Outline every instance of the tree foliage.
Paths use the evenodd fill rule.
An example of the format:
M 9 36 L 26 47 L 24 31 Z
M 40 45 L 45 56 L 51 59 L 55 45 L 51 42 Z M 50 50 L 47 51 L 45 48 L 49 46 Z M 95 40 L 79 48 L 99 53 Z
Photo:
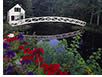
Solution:
M 8 10 L 16 4 L 18 3 L 18 4 L 22 5 L 22 6 L 26 11 L 27 17 L 34 16 L 44 16 L 51 15 L 52 17 L 52 15 L 56 16 L 54 15 L 59 16 L 63 16 L 72 17 L 84 20 L 88 22 L 89 24 L 92 15 L 93 15 L 92 19 L 92 23 L 97 23 L 98 18 L 97 20 L 96 16 L 97 18 L 97 14 L 100 18 L 99 21 L 101 21 L 102 19 L 101 20 L 102 14 L 101 16 L 102 12 L 102 7 L 101 3 L 102 5 L 102 0 L 44 0 L 46 1 L 38 0 L 21 0 L 23 1 L 19 0 L 4 0 L 4 15 L 6 15 Z M 101 22 L 98 23 L 102 24 Z

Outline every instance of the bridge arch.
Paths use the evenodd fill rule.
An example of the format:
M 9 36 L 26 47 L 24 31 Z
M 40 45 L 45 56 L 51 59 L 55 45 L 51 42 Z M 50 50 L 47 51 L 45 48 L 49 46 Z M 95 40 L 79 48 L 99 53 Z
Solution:
M 27 18 L 20 20 L 15 21 L 17 22 L 10 24 L 13 26 L 17 26 L 29 24 L 34 23 L 47 22 L 59 22 L 66 23 L 75 24 L 81 26 L 85 26 L 86 24 L 86 22 L 84 21 L 72 18 L 65 17 L 51 16 L 46 16 L 44 17 L 37 17 Z
M 10 24 L 14 27 L 17 26 L 19 26 L 29 24 L 35 23 L 46 22 L 58 22 L 67 23 L 74 24 L 84 27 L 86 24 L 86 22 L 81 20 L 71 18 L 65 17 L 51 16 L 46 16 L 44 17 L 39 17 L 27 18 L 20 20 L 16 20 L 15 23 Z M 71 37 L 76 35 L 80 33 L 84 33 L 83 32 L 82 30 L 79 30 L 77 31 L 66 33 L 54 35 L 33 35 L 35 36 L 31 35 L 24 35 L 25 39 L 28 38 L 38 40 L 48 40 L 57 39 L 61 39 Z

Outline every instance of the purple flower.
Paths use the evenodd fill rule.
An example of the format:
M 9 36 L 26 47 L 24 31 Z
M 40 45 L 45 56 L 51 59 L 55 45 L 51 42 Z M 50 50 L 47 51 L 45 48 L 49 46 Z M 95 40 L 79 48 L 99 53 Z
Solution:
M 11 66 L 10 64 L 6 70 L 5 70 L 4 74 L 6 74 L 7 76 L 8 72 L 9 72 L 13 70 L 13 64 L 11 64 Z
M 25 37 L 21 34 L 19 34 L 16 36 L 16 38 L 21 40 Z
M 28 72 L 28 75 L 33 75 L 33 72 Z
M 7 43 L 5 42 L 4 42 L 3 43 L 3 48 L 5 49 L 9 49 L 7 48 L 11 46 Z
M 9 50 L 4 54 L 4 56 L 9 57 L 14 57 L 15 55 L 15 51 Z
M 33 61 L 29 60 L 22 60 L 21 62 L 22 64 L 31 63 Z

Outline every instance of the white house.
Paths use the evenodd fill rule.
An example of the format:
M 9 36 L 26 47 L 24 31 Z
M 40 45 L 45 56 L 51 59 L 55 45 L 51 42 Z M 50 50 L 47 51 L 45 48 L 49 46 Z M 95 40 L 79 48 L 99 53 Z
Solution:
M 17 20 L 24 19 L 25 17 L 25 10 L 18 4 L 15 5 L 15 6 L 8 11 L 7 18 L 8 23 L 12 26 L 12 24 L 16 24 L 17 22 Z

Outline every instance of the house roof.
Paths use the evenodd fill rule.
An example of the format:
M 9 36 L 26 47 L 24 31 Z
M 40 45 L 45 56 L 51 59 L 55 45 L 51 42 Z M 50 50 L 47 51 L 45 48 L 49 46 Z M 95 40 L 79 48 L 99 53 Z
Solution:
M 24 12 L 25 10 L 18 4 L 15 5 L 15 6 L 11 8 L 8 12 L 10 12 L 10 10 L 14 9 L 16 7 L 20 7 Z

